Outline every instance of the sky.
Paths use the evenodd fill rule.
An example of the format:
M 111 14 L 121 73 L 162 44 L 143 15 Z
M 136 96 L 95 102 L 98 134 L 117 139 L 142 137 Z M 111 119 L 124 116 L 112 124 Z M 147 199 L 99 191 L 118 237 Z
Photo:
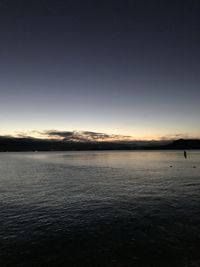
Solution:
M 28 0 L 0 0 L 0 135 L 8 135 L 25 134 L 37 137 L 43 131 L 88 131 L 113 135 L 127 136 L 139 140 L 145 140 L 182 137 L 187 138 L 200 138 L 200 125 L 199 121 L 200 109 L 200 2 L 192 0 L 183 1 L 106 0 Z

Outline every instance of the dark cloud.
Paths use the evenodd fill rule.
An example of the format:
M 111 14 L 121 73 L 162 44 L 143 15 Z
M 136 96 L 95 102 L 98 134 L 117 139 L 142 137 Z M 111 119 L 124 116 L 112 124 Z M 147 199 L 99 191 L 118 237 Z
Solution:
M 166 141 L 170 140 L 171 142 L 171 140 L 184 139 L 192 139 L 190 138 L 192 137 L 187 134 L 182 133 L 178 133 L 176 134 L 167 134 L 161 137 L 160 136 L 160 141 Z
M 70 142 L 86 143 L 93 142 L 103 142 L 122 143 L 138 145 L 146 145 L 150 146 L 155 145 L 166 144 L 174 140 L 183 139 L 193 139 L 189 135 L 181 133 L 162 136 L 157 140 L 139 140 L 135 139 L 131 136 L 113 134 L 109 134 L 90 131 L 69 131 L 49 130 L 39 131 L 32 131 L 27 133 L 21 132 L 18 133 L 14 136 L 10 135 L 4 136 L 0 136 L 0 140 L 4 139 L 9 140 L 19 139 L 30 140 L 30 139 L 37 140 L 55 141 Z M 194 139 L 198 139 L 197 137 Z
M 130 140 L 131 137 L 129 136 L 119 135 L 115 135 L 95 132 L 89 131 L 61 131 L 51 130 L 49 131 L 44 131 L 43 134 L 49 138 L 56 138 L 61 139 L 65 141 L 76 142 L 94 142 L 113 141 L 126 141 Z

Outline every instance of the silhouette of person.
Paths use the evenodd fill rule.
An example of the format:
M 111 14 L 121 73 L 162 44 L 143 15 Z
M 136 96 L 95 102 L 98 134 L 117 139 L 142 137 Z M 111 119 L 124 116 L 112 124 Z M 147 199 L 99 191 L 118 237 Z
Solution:
M 188 152 L 184 151 L 184 156 L 186 160 L 187 157 L 187 153 Z

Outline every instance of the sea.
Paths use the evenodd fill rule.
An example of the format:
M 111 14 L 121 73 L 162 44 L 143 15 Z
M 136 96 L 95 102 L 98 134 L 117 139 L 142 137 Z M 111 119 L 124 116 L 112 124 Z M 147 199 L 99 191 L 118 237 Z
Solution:
M 40 152 L 0 153 L 0 267 L 29 266 L 105 267 L 200 267 L 200 150 L 187 150 L 187 158 L 185 159 L 182 151 L 176 151 L 107 151 L 57 152 Z

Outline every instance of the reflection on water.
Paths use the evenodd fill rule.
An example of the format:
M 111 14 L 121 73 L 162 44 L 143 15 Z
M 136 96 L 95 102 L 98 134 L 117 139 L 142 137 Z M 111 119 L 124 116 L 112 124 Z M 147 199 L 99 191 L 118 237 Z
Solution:
M 47 153 L 0 153 L 0 260 L 1 266 L 100 266 L 116 266 L 200 266 L 199 250 L 200 240 L 200 151 L 189 151 L 187 160 L 183 157 L 183 151 L 128 152 L 81 152 Z

